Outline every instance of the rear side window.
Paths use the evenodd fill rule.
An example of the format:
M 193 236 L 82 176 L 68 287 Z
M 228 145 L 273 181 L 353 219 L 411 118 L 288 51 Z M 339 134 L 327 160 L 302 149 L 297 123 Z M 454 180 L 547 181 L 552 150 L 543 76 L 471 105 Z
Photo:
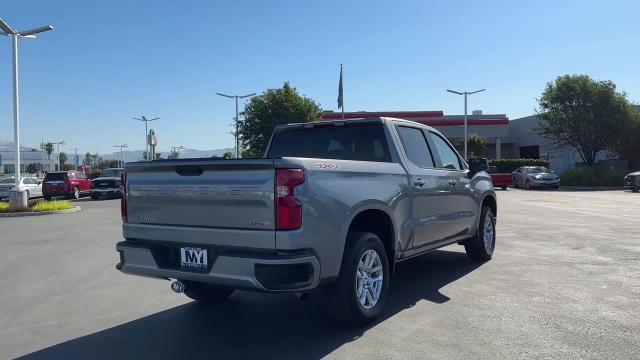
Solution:
M 267 157 L 272 158 L 290 157 L 323 158 L 343 160 L 352 160 L 382 162 L 391 162 L 390 155 L 383 125 L 367 125 L 351 126 L 335 126 L 311 128 L 294 129 L 278 132 L 274 136 Z
M 48 173 L 46 176 L 46 180 L 57 181 L 62 181 L 66 179 L 66 173 Z
M 421 129 L 402 126 L 398 126 L 398 130 L 406 153 L 410 161 L 416 165 L 423 168 L 430 168 L 434 167 L 434 163 L 427 142 Z

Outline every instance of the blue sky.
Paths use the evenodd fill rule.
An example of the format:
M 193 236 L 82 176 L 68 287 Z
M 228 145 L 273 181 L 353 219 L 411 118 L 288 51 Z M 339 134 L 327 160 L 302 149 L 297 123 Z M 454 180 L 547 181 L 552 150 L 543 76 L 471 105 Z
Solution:
M 56 31 L 20 41 L 22 143 L 35 146 L 42 140 L 67 140 L 67 150 L 78 146 L 81 152 L 113 152 L 112 144 L 127 143 L 134 149 L 143 149 L 143 124 L 131 119 L 142 114 L 162 118 L 155 123 L 162 151 L 178 145 L 201 149 L 232 147 L 230 122 L 234 113 L 233 101 L 216 96 L 216 92 L 237 93 L 260 92 L 289 81 L 302 93 L 315 99 L 326 109 L 336 109 L 339 63 L 345 64 L 345 110 L 443 110 L 447 114 L 462 113 L 462 98 L 445 92 L 445 88 L 468 89 L 488 88 L 486 92 L 470 98 L 470 108 L 492 113 L 506 113 L 511 119 L 530 115 L 546 82 L 566 73 L 584 73 L 598 79 L 612 79 L 635 102 L 640 102 L 640 28 L 637 24 L 640 2 L 636 1 L 346 1 L 185 1 L 151 0 L 72 1 L 24 0 L 0 4 L 0 17 L 19 30 L 52 23 Z M 11 99 L 11 46 L 8 37 L 0 37 L 0 139 L 13 140 Z

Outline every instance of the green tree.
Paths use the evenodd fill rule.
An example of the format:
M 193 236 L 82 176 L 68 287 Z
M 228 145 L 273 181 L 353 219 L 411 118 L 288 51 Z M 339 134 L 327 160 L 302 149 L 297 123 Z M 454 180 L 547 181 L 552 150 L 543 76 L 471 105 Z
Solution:
M 58 159 L 61 166 L 64 166 L 68 158 L 67 154 L 64 152 L 60 152 L 58 155 Z
M 630 120 L 621 135 L 611 145 L 611 150 L 629 161 L 629 165 L 630 169 L 640 169 L 640 107 L 633 108 Z
M 538 100 L 538 111 L 539 125 L 533 130 L 540 135 L 550 140 L 554 146 L 559 147 L 569 146 L 575 148 L 585 163 L 590 165 L 594 163 L 597 155 L 601 151 L 609 149 L 623 133 L 627 129 L 632 116 L 632 109 L 624 93 L 617 92 L 615 84 L 610 81 L 596 81 L 586 75 L 566 75 L 558 77 L 553 83 L 548 83 L 542 95 Z
M 477 134 L 473 133 L 468 135 L 467 142 L 467 146 L 468 154 L 469 158 L 481 157 L 487 148 L 486 142 L 486 138 L 483 137 Z M 457 138 L 453 139 L 449 139 L 458 152 L 464 156 L 464 138 Z
M 277 125 L 294 122 L 306 122 L 321 119 L 321 108 L 316 102 L 305 96 L 300 95 L 296 89 L 286 81 L 282 88 L 269 89 L 260 95 L 253 97 L 245 107 L 241 114 L 243 118 L 238 122 L 240 138 L 244 148 L 242 156 L 251 157 L 258 157 L 262 156 L 273 130 Z
M 48 143 L 44 144 L 44 148 L 43 149 L 47 154 L 48 159 L 50 160 L 51 154 L 52 154 L 54 150 L 54 145 L 50 142 L 46 142 Z
M 85 155 L 83 163 L 84 162 L 87 166 L 91 166 L 92 164 L 92 157 L 89 151 Z
M 226 152 L 225 151 L 222 157 L 226 159 L 230 159 L 235 158 L 235 154 L 233 152 L 229 151 Z

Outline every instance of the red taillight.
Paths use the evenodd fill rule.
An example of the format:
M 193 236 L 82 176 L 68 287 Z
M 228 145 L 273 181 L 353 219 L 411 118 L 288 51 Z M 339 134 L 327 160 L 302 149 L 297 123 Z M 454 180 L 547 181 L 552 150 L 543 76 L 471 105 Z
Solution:
M 294 188 L 298 185 L 304 183 L 304 171 L 301 169 L 276 169 L 275 182 L 275 196 L 276 218 L 276 230 L 292 230 L 300 228 L 302 220 L 302 205 L 294 196 Z
M 128 220 L 127 207 L 127 194 L 126 173 L 122 172 L 124 173 L 121 176 L 121 214 L 122 220 L 125 224 Z

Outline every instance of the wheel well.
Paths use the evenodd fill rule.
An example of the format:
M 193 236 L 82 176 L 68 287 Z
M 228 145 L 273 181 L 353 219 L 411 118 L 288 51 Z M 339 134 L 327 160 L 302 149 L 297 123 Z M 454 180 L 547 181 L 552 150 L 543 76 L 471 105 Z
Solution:
M 495 217 L 496 216 L 497 218 L 497 204 L 496 200 L 493 196 L 489 195 L 486 195 L 482 202 L 482 207 L 487 206 L 491 209 Z
M 376 234 L 382 241 L 386 251 L 390 269 L 393 270 L 395 259 L 395 247 L 394 249 L 395 236 L 393 224 L 388 214 L 381 210 L 365 210 L 357 215 L 352 221 L 348 231 L 364 231 Z

